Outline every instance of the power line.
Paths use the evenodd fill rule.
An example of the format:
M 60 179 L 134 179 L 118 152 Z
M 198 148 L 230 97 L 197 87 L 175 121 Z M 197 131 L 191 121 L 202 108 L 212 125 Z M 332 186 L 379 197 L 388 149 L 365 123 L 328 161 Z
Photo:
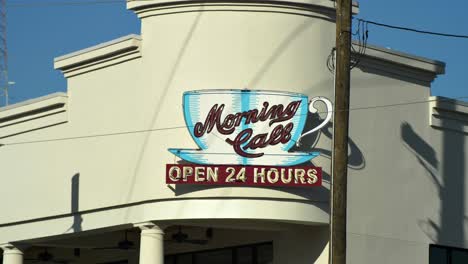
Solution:
M 105 4 L 126 3 L 126 1 L 124 0 L 92 0 L 90 1 L 58 1 L 42 2 L 26 3 L 28 2 L 20 3 L 9 3 L 8 2 L 7 7 L 14 7 L 12 8 L 21 7 L 43 7 L 64 6 L 71 6 L 88 5 Z
M 62 6 L 70 6 L 85 5 L 106 4 L 125 3 L 128 1 L 122 0 L 91 0 L 89 1 L 53 1 L 49 2 L 19 3 L 11 3 L 7 4 L 7 7 L 39 7 Z M 438 36 L 468 39 L 468 35 L 455 34 L 416 29 L 407 27 L 393 25 L 357 18 L 358 21 L 383 27 L 413 32 L 417 33 L 433 35 Z M 152 1 L 150 0 L 131 0 L 137 2 Z
M 81 1 L 57 1 L 27 2 L 7 3 L 7 7 L 43 7 L 66 6 L 89 5 L 106 4 L 124 4 L 128 2 L 137 2 L 154 1 L 152 0 L 127 0 L 129 1 L 123 0 L 83 0 Z
M 15 142 L 11 143 L 3 144 L 0 143 L 0 148 L 1 146 L 14 145 L 21 145 L 26 144 L 41 143 L 45 142 L 64 141 L 79 139 L 94 138 L 96 138 L 108 136 L 113 136 L 129 134 L 137 134 L 139 133 L 150 132 L 168 130 L 184 128 L 186 128 L 186 126 L 176 126 L 178 127 L 174 127 L 160 128 L 143 130 L 127 131 L 110 133 L 100 134 L 88 135 L 72 137 L 59 138 L 42 140 L 29 141 Z
M 438 99 L 424 100 L 418 101 L 406 102 L 390 104 L 382 105 L 370 106 L 358 107 L 350 108 L 349 111 L 368 110 L 368 109 L 389 108 L 400 106 L 412 105 L 426 103 L 438 101 L 439 102 L 453 102 L 454 100 L 461 99 L 468 99 L 468 96 L 461 96 L 459 97 L 442 99 Z M 336 112 L 345 111 L 347 110 L 337 110 L 333 111 L 329 111 L 332 112 Z M 316 112 L 319 114 L 324 114 L 330 112 L 328 111 L 326 112 Z
M 357 18 L 358 21 L 366 23 L 388 28 L 401 30 L 413 32 L 417 33 L 433 35 L 447 37 L 459 38 L 468 39 L 468 35 L 462 35 L 446 33 L 436 32 L 411 28 L 386 24 L 368 20 L 361 19 Z
M 26 3 L 28 2 L 20 3 L 8 3 L 6 7 L 14 7 L 12 8 L 21 7 L 42 7 L 65 6 L 80 6 L 102 4 L 115 4 L 119 3 L 123 4 L 128 2 L 124 0 L 91 0 L 89 1 L 60 1 L 42 2 Z M 456 34 L 447 33 L 431 31 L 427 30 L 423 30 L 401 26 L 392 25 L 364 19 L 356 18 L 354 19 L 364 23 L 388 28 L 401 30 L 423 34 L 427 34 L 431 35 L 456 38 L 468 39 L 468 35 Z M 132 0 L 130 1 L 139 2 L 150 1 L 152 0 Z
M 167 130 L 187 128 L 187 126 L 174 126 L 176 127 L 157 128 L 153 129 L 141 130 L 128 131 L 109 133 L 89 135 L 71 137 L 57 138 L 41 140 L 25 141 L 0 144 L 0 147 L 5 146 L 22 145 L 29 144 L 50 142 L 63 141 L 92 138 L 97 138 L 101 137 L 123 135 L 130 134 L 134 134 Z M 382 105 L 363 107 L 350 108 L 349 111 L 365 110 L 383 108 L 388 108 L 402 106 L 418 104 L 426 103 L 438 101 L 439 102 L 452 102 L 457 99 L 468 99 L 468 96 L 463 96 L 459 97 L 442 99 L 435 99 L 419 101 L 415 101 L 411 102 Z M 316 114 L 325 113 L 329 113 L 328 112 L 319 112 Z M 341 110 L 331 111 L 329 112 L 337 112 Z

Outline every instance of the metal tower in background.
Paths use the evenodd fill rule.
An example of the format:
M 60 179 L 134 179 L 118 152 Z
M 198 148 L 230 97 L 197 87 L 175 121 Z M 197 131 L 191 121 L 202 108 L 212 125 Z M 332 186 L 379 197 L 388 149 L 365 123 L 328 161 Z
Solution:
M 0 88 L 4 97 L 4 104 L 5 106 L 9 104 L 9 93 L 8 88 L 9 84 L 8 75 L 8 60 L 7 37 L 7 19 L 6 14 L 7 16 L 6 5 L 6 0 L 0 0 Z

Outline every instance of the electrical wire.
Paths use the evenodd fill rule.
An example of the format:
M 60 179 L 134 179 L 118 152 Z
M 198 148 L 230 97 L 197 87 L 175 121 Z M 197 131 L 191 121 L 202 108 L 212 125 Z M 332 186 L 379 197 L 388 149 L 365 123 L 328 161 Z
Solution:
M 188 126 L 177 126 L 173 127 L 159 128 L 143 130 L 128 131 L 109 133 L 89 135 L 71 137 L 57 138 L 47 139 L 41 140 L 25 141 L 6 143 L 0 143 L 0 147 L 7 146 L 20 145 L 49 142 L 64 141 L 81 139 L 94 138 L 122 135 L 130 134 L 134 134 L 167 130 L 180 129 L 186 129 Z M 457 99 L 468 99 L 468 96 L 461 96 L 461 97 L 441 99 L 436 99 L 417 101 L 391 104 L 374 106 L 362 107 L 351 108 L 347 111 L 367 110 L 371 109 L 386 108 L 394 107 L 426 103 L 437 101 L 440 102 L 452 102 Z M 337 110 L 331 112 L 345 111 L 347 110 Z M 325 113 L 329 113 L 328 112 L 319 112 L 316 114 Z
M 463 35 L 446 33 L 423 30 L 400 26 L 391 25 L 363 19 L 358 19 L 358 28 L 356 33 L 353 33 L 354 36 L 358 36 L 359 46 L 357 50 L 352 44 L 353 53 L 357 55 L 351 63 L 351 68 L 356 67 L 359 63 L 360 59 L 365 53 L 368 36 L 368 24 L 388 28 L 423 34 L 445 37 L 468 39 L 468 35 Z M 17 142 L 2 144 L 0 142 L 0 147 L 5 146 L 20 145 L 47 142 L 60 141 L 101 137 L 140 133 L 175 129 L 188 128 L 185 126 L 179 126 L 175 127 L 159 128 L 154 129 L 140 130 L 101 134 L 53 139 L 32 141 Z M 6 6 L 15 8 L 20 7 L 40 7 L 63 6 L 79 6 L 101 4 L 109 4 L 126 3 L 126 0 L 95 0 L 91 1 L 49 2 L 21 3 L 10 3 Z M 426 103 L 436 101 L 437 100 L 426 100 L 424 101 L 420 101 L 373 106 L 352 108 L 347 111 L 367 110 L 370 109 L 385 108 Z M 402 241 L 416 243 L 421 243 L 417 241 L 404 240 L 383 236 L 366 234 L 351 232 L 346 232 L 349 234 Z M 333 48 L 327 60 L 327 68 L 333 73 L 335 68 L 334 61 L 335 48 Z M 439 101 L 452 101 L 455 99 L 466 99 L 468 96 L 462 96 L 451 99 L 436 99 Z M 365 35 L 361 33 L 363 28 L 364 28 Z M 139 1 L 150 1 L 148 0 L 136 0 Z
M 360 62 L 361 58 L 366 54 L 368 40 L 369 36 L 368 23 L 362 21 L 358 21 L 356 32 L 348 32 L 354 37 L 354 41 L 351 43 L 350 48 L 352 52 L 351 54 L 350 69 L 357 67 Z M 334 46 L 327 58 L 326 65 L 329 71 L 333 74 L 335 73 L 336 48 Z
M 38 1 L 33 3 L 7 3 L 7 7 L 17 8 L 18 7 L 44 7 L 65 6 L 77 6 L 86 5 L 107 4 L 126 3 L 126 1 L 124 0 L 93 0 L 91 1 L 58 1 L 42 2 Z
M 153 0 L 127 0 L 129 1 L 123 0 L 84 0 L 80 1 L 45 1 L 39 2 L 41 1 L 33 2 L 17 2 L 15 3 L 7 2 L 7 7 L 14 7 L 12 8 L 21 7 L 44 7 L 67 6 L 87 5 L 108 4 L 124 4 L 130 2 L 138 2 L 155 1 Z
M 48 7 L 52 6 L 83 5 L 103 4 L 120 3 L 128 3 L 124 0 L 92 0 L 90 1 L 60 1 L 42 2 L 26 3 L 28 2 L 20 3 L 7 3 L 7 7 Z M 358 18 L 353 18 L 362 23 L 370 24 L 383 27 L 413 32 L 422 34 L 426 34 L 438 36 L 457 38 L 468 39 L 468 35 L 455 34 L 425 30 L 422 30 L 408 27 L 392 25 L 364 19 Z M 153 0 L 131 0 L 127 2 L 138 2 L 151 1 Z
M 367 23 L 368 24 L 372 24 L 374 25 L 388 28 L 401 30 L 424 34 L 439 36 L 448 37 L 459 38 L 468 39 L 468 35 L 462 35 L 446 33 L 423 30 L 422 30 L 406 27 L 391 25 L 377 22 L 358 18 L 356 18 L 358 21 Z
M 367 48 L 368 37 L 369 37 L 368 23 L 367 23 L 363 21 L 358 21 L 357 29 L 355 33 L 351 34 L 357 38 L 357 40 L 358 44 L 351 43 L 351 47 L 352 53 L 350 66 L 351 70 L 357 66 L 360 62 L 361 58 L 365 55 Z M 356 44 L 358 47 L 358 49 L 355 48 Z
M 10 145 L 21 145 L 26 144 L 41 143 L 45 142 L 64 141 L 79 139 L 94 138 L 104 137 L 109 136 L 113 136 L 131 134 L 135 134 L 149 132 L 168 130 L 178 129 L 183 128 L 187 128 L 187 126 L 177 126 L 175 127 L 159 128 L 143 130 L 126 131 L 100 134 L 88 135 L 71 137 L 57 138 L 42 140 L 27 141 L 17 142 L 2 144 L 0 142 L 0 147 Z
M 468 38 L 468 36 L 436 32 L 421 30 L 398 26 L 391 25 L 363 19 L 357 18 L 358 23 L 356 32 L 350 34 L 356 37 L 358 42 L 357 50 L 352 43 L 351 48 L 355 55 L 352 59 L 351 65 L 351 69 L 355 67 L 359 64 L 360 59 L 365 53 L 367 45 L 368 35 L 368 24 L 371 24 L 379 26 L 419 33 L 458 38 Z M 93 0 L 91 1 L 71 1 L 65 2 L 61 1 L 49 2 L 23 3 L 10 3 L 8 7 L 40 7 L 47 6 L 70 5 L 83 5 L 98 4 L 121 3 L 125 3 L 128 1 L 122 0 Z M 16 143 L 0 144 L 0 146 L 26 144 L 43 142 L 58 141 L 98 137 L 119 135 L 158 131 L 163 130 L 185 128 L 187 126 L 182 126 L 178 127 L 173 127 L 153 129 L 121 132 L 103 134 L 54 139 L 33 141 L 17 142 Z M 436 100 L 426 100 L 424 101 L 410 102 L 376 106 L 362 107 L 353 108 L 348 110 L 335 110 L 335 112 L 340 111 L 351 111 L 369 109 L 383 108 L 416 104 L 431 102 Z M 330 71 L 334 73 L 335 67 L 334 63 L 335 59 L 335 48 L 333 48 L 327 59 L 327 66 Z M 463 99 L 468 98 L 468 96 L 463 96 L 454 99 Z M 131 0 L 134 1 L 152 1 L 150 0 Z M 439 101 L 443 101 L 444 99 L 438 99 Z M 447 99 L 451 101 L 452 99 Z
M 40 7 L 55 6 L 78 5 L 89 5 L 98 4 L 121 3 L 128 3 L 124 0 L 91 0 L 89 1 L 58 1 L 42 2 L 26 3 L 28 2 L 20 3 L 7 3 L 7 7 Z M 364 19 L 358 18 L 352 18 L 357 20 L 361 23 L 373 24 L 373 25 L 395 29 L 413 32 L 417 33 L 433 35 L 438 36 L 458 38 L 468 39 L 468 35 L 455 34 L 423 30 L 401 26 L 392 25 Z M 138 2 L 151 1 L 153 0 L 131 0 L 127 2 Z

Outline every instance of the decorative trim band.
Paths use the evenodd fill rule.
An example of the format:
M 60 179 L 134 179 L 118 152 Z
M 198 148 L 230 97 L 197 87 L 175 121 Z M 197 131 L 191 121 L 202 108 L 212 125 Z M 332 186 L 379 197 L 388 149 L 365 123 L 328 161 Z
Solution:
M 141 38 L 137 35 L 132 34 L 124 37 L 82 50 L 63 56 L 59 57 L 54 60 L 54 68 L 62 71 L 67 78 L 70 77 L 87 72 L 106 67 L 119 63 L 141 57 L 140 47 L 141 45 Z
M 442 97 L 431 97 L 432 101 L 430 104 L 430 124 L 432 127 L 447 130 L 468 134 L 468 103 L 446 98 Z
M 33 131 L 68 122 L 67 108 L 68 96 L 63 93 L 58 93 L 31 100 L 25 102 L 0 109 L 0 139 Z
M 135 11 L 140 19 L 152 16 L 156 16 L 192 12 L 211 12 L 215 11 L 220 12 L 266 12 L 308 16 L 316 17 L 334 21 L 336 13 L 333 1 L 230 1 L 172 1 L 150 0 L 141 1 L 135 0 L 129 0 L 127 3 L 127 8 Z M 358 10 L 357 4 L 353 8 L 353 13 L 357 14 Z M 308 3 L 310 2 L 317 2 L 315 3 Z

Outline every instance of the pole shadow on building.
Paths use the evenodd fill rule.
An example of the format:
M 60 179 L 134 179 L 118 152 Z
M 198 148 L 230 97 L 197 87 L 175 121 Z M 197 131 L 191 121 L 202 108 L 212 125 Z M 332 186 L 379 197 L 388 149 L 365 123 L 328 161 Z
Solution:
M 77 173 L 76 174 L 72 176 L 71 183 L 71 210 L 70 212 L 73 217 L 73 222 L 71 226 L 64 232 L 66 233 L 71 230 L 75 233 L 78 232 L 82 231 L 82 224 L 83 220 L 81 215 L 79 212 L 79 192 L 80 186 L 79 188 L 80 175 L 81 174 Z
M 445 245 L 461 246 L 466 245 L 465 230 L 465 224 L 467 221 L 465 214 L 465 186 L 466 182 L 464 173 L 465 169 L 465 140 L 466 136 L 462 133 L 445 129 L 438 129 L 442 134 L 441 147 L 439 155 L 433 147 L 414 131 L 413 127 L 408 123 L 404 122 L 401 126 L 401 136 L 404 143 L 408 150 L 414 154 L 420 164 L 427 172 L 427 174 L 437 189 L 440 201 L 440 214 L 439 221 L 429 218 L 419 221 L 418 224 L 422 231 L 435 243 Z M 462 122 L 455 122 L 459 125 L 462 126 Z
M 304 137 L 301 147 L 293 149 L 299 151 L 308 151 L 312 150 L 320 152 L 321 156 L 331 160 L 332 152 L 330 143 L 330 148 L 325 149 L 323 148 L 316 147 L 317 143 L 321 136 L 326 137 L 327 141 L 332 142 L 333 122 L 330 122 L 321 129 L 319 133 L 315 133 L 309 136 Z M 348 157 L 348 168 L 354 170 L 361 170 L 365 168 L 366 163 L 365 158 L 362 152 L 358 146 L 351 137 L 348 137 L 348 148 L 349 152 Z M 309 131 L 322 121 L 318 114 L 313 114 L 309 113 L 304 130 L 305 131 Z
M 187 51 L 199 25 L 202 15 L 202 8 L 199 13 L 195 16 L 189 26 L 185 37 L 180 46 L 173 64 L 172 64 L 170 72 L 164 85 L 154 98 L 155 106 L 149 123 L 147 127 L 149 129 L 153 129 L 159 118 L 164 100 L 166 100 L 169 91 L 175 79 L 176 79 L 179 68 L 182 64 Z M 131 178 L 128 185 L 129 187 L 127 193 L 123 197 L 122 203 L 126 203 L 130 201 L 133 194 L 136 182 L 139 175 L 142 164 L 152 133 L 148 132 L 144 137 L 141 143 Z M 129 217 L 127 214 L 125 218 Z
M 304 34 L 304 32 L 320 21 L 323 20 L 331 22 L 335 21 L 331 18 L 311 15 L 307 15 L 308 19 L 307 19 L 302 23 L 297 26 L 289 32 L 285 32 L 284 38 L 279 42 L 275 48 L 267 58 L 259 65 L 258 69 L 253 75 L 249 82 L 247 82 L 247 87 L 250 88 L 257 87 L 262 80 L 266 78 L 267 72 L 277 63 L 279 58 L 283 55 L 295 40 L 299 37 Z

